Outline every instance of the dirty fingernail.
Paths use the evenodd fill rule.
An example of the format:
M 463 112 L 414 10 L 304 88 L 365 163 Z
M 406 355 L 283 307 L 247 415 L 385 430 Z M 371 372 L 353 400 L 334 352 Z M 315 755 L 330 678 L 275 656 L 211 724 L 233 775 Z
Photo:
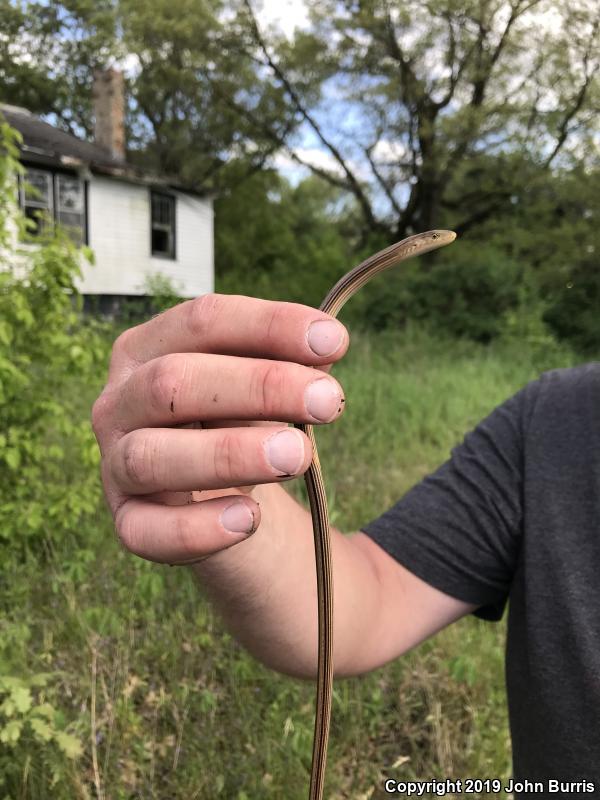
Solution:
M 312 323 L 309 327 L 307 337 L 308 344 L 313 352 L 320 356 L 326 356 L 331 355 L 338 350 L 342 342 L 344 334 L 344 329 L 342 325 L 332 320 L 320 320 Z
M 254 520 L 252 512 L 246 504 L 238 501 L 225 508 L 221 515 L 220 520 L 224 528 L 233 533 L 250 533 L 254 525 Z
M 302 465 L 304 458 L 304 445 L 301 434 L 290 428 L 286 430 L 281 431 L 267 439 L 266 444 L 266 452 L 268 460 L 273 468 L 286 475 L 292 475 L 296 473 Z

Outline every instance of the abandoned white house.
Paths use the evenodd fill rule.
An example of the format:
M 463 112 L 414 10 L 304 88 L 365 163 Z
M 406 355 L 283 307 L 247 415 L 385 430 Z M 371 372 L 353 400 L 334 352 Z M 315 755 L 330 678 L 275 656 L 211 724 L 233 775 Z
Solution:
M 120 71 L 108 70 L 94 75 L 95 142 L 87 142 L 56 128 L 23 108 L 0 104 L 0 111 L 10 125 L 22 135 L 20 161 L 26 168 L 26 180 L 36 191 L 26 191 L 24 182 L 19 180 L 19 204 L 29 219 L 35 219 L 40 208 L 51 218 L 64 225 L 77 242 L 87 244 L 94 252 L 95 264 L 84 264 L 78 288 L 88 301 L 95 297 L 97 306 L 106 311 L 116 310 L 123 298 L 144 296 L 146 279 L 157 272 L 169 278 L 183 297 L 189 298 L 214 290 L 214 277 L 212 201 L 168 179 L 141 172 L 125 162 L 124 109 L 123 80 Z

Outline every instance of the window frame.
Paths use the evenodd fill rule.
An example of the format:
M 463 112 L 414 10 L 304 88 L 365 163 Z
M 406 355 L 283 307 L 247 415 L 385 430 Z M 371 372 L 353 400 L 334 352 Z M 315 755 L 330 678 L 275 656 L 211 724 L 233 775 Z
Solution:
M 150 215 L 150 254 L 152 258 L 158 258 L 173 261 L 177 261 L 177 196 L 171 192 L 154 189 L 150 189 L 149 195 Z M 155 228 L 164 230 L 166 226 L 159 224 L 155 225 L 153 217 L 153 198 L 155 197 L 168 200 L 171 208 L 171 221 L 169 227 L 171 242 L 170 252 L 155 251 L 153 245 L 153 233 Z
M 52 167 L 42 164 L 22 162 L 26 173 L 18 175 L 17 190 L 19 207 L 22 213 L 26 215 L 26 207 L 36 208 L 47 211 L 53 226 L 59 224 L 68 231 L 68 227 L 76 227 L 66 225 L 60 221 L 58 204 L 59 190 L 59 177 L 64 176 L 76 180 L 82 189 L 82 209 L 80 213 L 82 218 L 81 223 L 81 242 L 72 240 L 76 246 L 88 245 L 89 241 L 88 208 L 88 187 L 89 181 L 83 178 L 76 172 Z M 36 199 L 27 201 L 25 194 L 25 183 L 27 183 L 27 173 L 31 171 L 43 173 L 50 179 L 49 198 L 50 205 L 46 206 Z M 29 244 L 35 244 L 35 234 L 29 234 Z M 66 210 L 62 209 L 64 213 L 70 213 Z

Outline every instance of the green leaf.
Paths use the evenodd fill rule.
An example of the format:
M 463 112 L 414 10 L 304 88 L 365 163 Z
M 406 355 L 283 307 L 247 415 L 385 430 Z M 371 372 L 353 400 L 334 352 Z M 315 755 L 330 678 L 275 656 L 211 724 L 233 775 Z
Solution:
M 52 676 L 52 673 L 38 673 L 34 675 L 30 678 L 29 683 L 33 686 L 46 686 L 49 680 Z M 44 705 L 36 707 L 41 709 L 49 704 L 44 704 Z M 51 706 L 48 707 L 52 708 Z
M 79 740 L 74 736 L 59 730 L 56 734 L 56 740 L 60 748 L 68 758 L 74 759 L 81 755 L 82 751 L 82 746 Z
M 10 717 L 14 715 L 15 711 L 15 705 L 11 698 L 8 696 L 0 706 L 0 713 L 6 717 Z
M 39 716 L 42 716 L 51 721 L 53 721 L 55 717 L 56 712 L 53 706 L 49 703 L 44 703 L 33 708 L 33 713 Z
M 89 446 L 86 452 L 87 463 L 92 466 L 96 466 L 100 464 L 101 457 L 100 455 L 100 451 L 96 442 L 92 442 Z
M 47 457 L 58 460 L 64 456 L 64 449 L 60 445 L 56 444 L 51 444 L 47 450 Z
M 7 464 L 11 470 L 15 471 L 18 469 L 21 462 L 21 456 L 19 451 L 15 448 L 6 448 L 3 454 L 4 459 Z
M 13 338 L 13 333 L 12 328 L 8 323 L 4 321 L 0 321 L 0 342 L 5 345 L 9 346 Z
M 47 742 L 51 740 L 55 734 L 55 732 L 51 726 L 45 721 L 39 718 L 34 718 L 29 721 L 32 729 L 36 737 L 42 741 Z
M 5 727 L 0 730 L 0 742 L 8 744 L 14 744 L 19 740 L 23 724 L 22 721 L 12 720 Z
M 30 690 L 26 687 L 18 687 L 12 690 L 11 697 L 17 710 L 22 714 L 26 713 L 32 707 L 32 699 Z

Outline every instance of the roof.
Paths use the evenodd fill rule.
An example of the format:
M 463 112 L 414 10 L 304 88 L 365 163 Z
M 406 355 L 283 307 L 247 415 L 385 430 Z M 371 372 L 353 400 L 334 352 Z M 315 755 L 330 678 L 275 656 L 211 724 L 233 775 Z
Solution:
M 59 166 L 76 169 L 86 166 L 90 171 L 137 183 L 167 186 L 196 195 L 201 193 L 186 187 L 177 180 L 144 172 L 122 160 L 115 158 L 100 146 L 80 139 L 47 123 L 26 109 L 16 106 L 0 103 L 0 112 L 9 124 L 21 134 L 23 140 L 20 146 L 22 160 L 53 166 Z

